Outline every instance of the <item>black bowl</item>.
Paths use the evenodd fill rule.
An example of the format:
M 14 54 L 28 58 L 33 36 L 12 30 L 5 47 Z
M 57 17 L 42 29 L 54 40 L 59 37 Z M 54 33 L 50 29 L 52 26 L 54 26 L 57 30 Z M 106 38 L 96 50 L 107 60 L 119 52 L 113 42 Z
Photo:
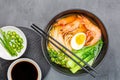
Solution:
M 50 29 L 51 29 L 51 25 L 58 19 L 64 16 L 71 14 L 84 14 L 82 15 L 86 16 L 94 21 L 98 26 L 101 30 L 102 32 L 102 38 L 104 42 L 102 49 L 99 54 L 97 58 L 92 66 L 92 67 L 96 68 L 95 67 L 99 65 L 97 64 L 101 64 L 100 63 L 103 59 L 106 54 L 108 47 L 108 36 L 105 28 L 103 24 L 98 17 L 97 17 L 93 14 L 87 11 L 83 10 L 73 9 L 74 10 L 69 10 L 62 12 L 57 15 L 49 22 L 44 31 L 47 33 L 49 33 Z M 85 70 L 79 70 L 77 73 L 73 74 L 70 70 L 60 66 L 61 65 L 58 65 L 52 62 L 49 55 L 47 51 L 47 41 L 44 39 L 42 39 L 42 49 L 45 57 L 48 62 L 53 68 L 59 72 L 63 73 L 63 74 L 72 76 L 75 75 L 79 75 L 87 72 L 83 71 Z M 87 68 L 90 70 L 88 67 Z

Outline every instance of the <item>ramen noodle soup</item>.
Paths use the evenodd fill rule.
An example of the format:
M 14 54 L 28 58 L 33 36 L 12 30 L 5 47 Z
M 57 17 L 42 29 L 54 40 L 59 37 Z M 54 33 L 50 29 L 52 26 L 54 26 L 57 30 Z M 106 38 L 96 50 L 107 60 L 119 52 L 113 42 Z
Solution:
M 71 14 L 58 19 L 51 27 L 50 32 L 49 30 L 49 35 L 53 37 L 54 39 L 58 41 L 63 45 L 70 50 L 76 55 L 80 58 L 82 59 L 90 65 L 92 66 L 96 58 L 99 54 L 103 45 L 103 41 L 101 37 L 102 35 L 101 31 L 94 21 L 87 17 L 81 14 L 82 15 L 76 14 Z M 78 65 L 63 53 L 53 45 L 49 42 L 48 43 L 47 47 L 51 61 L 61 66 L 62 67 L 68 68 L 72 73 L 76 73 L 79 70 L 81 70 L 81 66 L 80 68 L 79 65 Z M 56 44 L 62 49 L 69 55 L 73 58 L 83 66 L 85 66 L 86 65 L 79 60 L 73 56 L 63 48 L 58 45 L 58 44 L 53 41 Z

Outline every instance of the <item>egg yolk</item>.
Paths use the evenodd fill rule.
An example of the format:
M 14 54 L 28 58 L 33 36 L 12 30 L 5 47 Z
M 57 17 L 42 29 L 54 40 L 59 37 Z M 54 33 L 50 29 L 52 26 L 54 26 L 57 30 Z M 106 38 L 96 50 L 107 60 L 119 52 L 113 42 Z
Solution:
M 83 43 L 85 40 L 85 35 L 77 35 L 75 41 L 76 39 L 76 43 L 79 45 L 83 44 Z

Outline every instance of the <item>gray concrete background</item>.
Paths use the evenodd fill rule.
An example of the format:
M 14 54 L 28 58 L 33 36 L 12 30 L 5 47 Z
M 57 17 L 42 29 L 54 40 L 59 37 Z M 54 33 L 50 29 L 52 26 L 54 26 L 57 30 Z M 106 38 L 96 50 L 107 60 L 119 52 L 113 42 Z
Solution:
M 80 9 L 84 9 L 89 11 L 93 13 L 99 17 L 102 21 L 106 27 L 109 37 L 109 51 L 108 49 L 107 55 L 103 61 L 97 69 L 97 70 L 100 74 L 95 78 L 93 78 L 89 75 L 74 77 L 67 76 L 57 72 L 53 69 L 51 67 L 50 71 L 44 80 L 120 80 L 120 39 L 120 0 L 0 0 L 0 26 L 10 25 L 19 26 L 23 26 L 29 28 L 32 23 L 37 23 L 35 24 L 39 25 L 44 29 L 48 22 L 57 14 L 65 10 L 70 9 L 76 9 L 74 8 Z

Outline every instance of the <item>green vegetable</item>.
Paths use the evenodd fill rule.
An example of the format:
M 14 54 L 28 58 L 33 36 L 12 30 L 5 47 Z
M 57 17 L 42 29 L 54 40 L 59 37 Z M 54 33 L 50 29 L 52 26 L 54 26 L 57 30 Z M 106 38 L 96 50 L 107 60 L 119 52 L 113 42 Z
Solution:
M 84 54 L 82 54 L 81 56 L 79 56 L 80 53 L 76 53 L 77 56 L 81 57 L 85 62 L 87 62 L 89 65 L 92 65 L 94 61 L 94 60 L 96 58 L 96 56 L 98 56 L 99 52 L 100 52 L 103 45 L 103 41 L 102 40 L 99 40 L 95 45 L 92 46 L 89 46 L 89 47 L 83 48 L 83 50 L 82 50 L 84 52 Z M 74 67 L 71 67 L 71 69 L 70 69 L 72 73 L 75 73 L 82 68 L 78 66 L 76 63 L 73 62 L 73 64 L 69 66 L 73 66 L 74 63 Z M 85 66 L 85 64 L 79 61 L 82 66 Z M 86 57 L 83 57 L 84 55 L 86 55 Z M 79 50 L 79 52 L 81 51 Z M 88 49 L 90 49 L 88 50 Z M 90 61 L 91 61 L 91 62 Z M 90 63 L 89 63 L 90 62 Z
M 66 65 L 67 59 L 68 58 L 64 55 L 65 54 L 60 51 L 55 51 L 54 49 L 50 48 L 49 47 L 48 51 L 51 58 L 51 61 L 64 67 L 68 67 Z
M 77 65 L 73 68 L 71 69 L 70 69 L 72 73 L 76 73 L 77 71 L 81 69 L 81 67 Z M 83 59 L 84 61 L 88 63 L 90 60 L 94 59 L 94 55 L 89 55 L 87 58 Z M 83 67 L 85 64 L 81 62 L 80 63 Z
M 99 40 L 95 45 L 91 46 L 85 47 L 79 50 L 73 50 L 72 52 L 86 62 L 90 65 L 92 65 L 94 61 L 97 57 L 102 48 L 103 44 L 103 41 L 101 40 Z M 49 54 L 51 58 L 51 61 L 64 67 L 69 68 L 72 73 L 76 73 L 77 71 L 81 69 L 81 67 L 79 66 L 73 61 L 65 55 L 60 51 L 57 51 L 49 47 L 48 50 Z M 73 56 L 71 57 L 73 58 L 83 66 L 85 66 L 85 64 L 80 61 L 80 60 Z
M 16 53 L 19 53 L 24 46 L 23 45 L 23 39 L 18 35 L 20 34 L 18 34 L 14 31 L 10 31 L 4 32 L 1 28 L 0 31 L 0 35 L 1 33 L 2 37 L 0 37 L 0 42 L 2 45 L 8 52 L 11 56 L 17 56 L 18 54 Z

